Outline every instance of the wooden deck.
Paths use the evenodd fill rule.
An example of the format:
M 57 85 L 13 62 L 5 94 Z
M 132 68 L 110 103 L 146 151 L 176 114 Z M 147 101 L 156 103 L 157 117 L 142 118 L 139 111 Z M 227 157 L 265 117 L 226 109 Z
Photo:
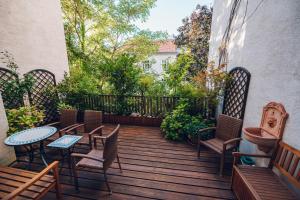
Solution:
M 116 199 L 121 200 L 142 199 L 173 199 L 171 200 L 188 199 L 235 199 L 230 189 L 230 180 L 229 176 L 219 177 L 218 172 L 219 160 L 216 154 L 206 149 L 201 152 L 201 158 L 197 160 L 196 150 L 188 144 L 176 143 L 165 140 L 162 136 L 159 128 L 150 127 L 128 126 L 121 126 L 119 141 L 119 154 L 123 170 L 123 173 L 120 172 L 116 163 L 114 163 L 112 168 L 108 170 L 108 179 L 112 188 L 113 194 L 109 195 L 103 179 L 103 174 L 91 169 L 81 169 L 79 172 L 79 180 L 80 192 L 76 192 L 66 162 L 62 169 L 60 177 L 64 199 Z M 60 159 L 59 153 L 51 149 L 46 149 L 49 162 L 56 159 Z M 37 158 L 32 166 L 32 171 L 40 171 L 44 166 L 41 161 Z M 79 143 L 76 147 L 77 152 L 85 153 L 89 151 L 88 146 Z M 19 168 L 26 168 L 28 164 L 25 157 L 19 162 L 12 166 Z M 55 199 L 55 193 L 50 191 L 44 199 Z M 113 129 L 114 125 L 105 125 L 104 134 Z M 230 169 L 226 169 L 227 173 L 230 174 Z

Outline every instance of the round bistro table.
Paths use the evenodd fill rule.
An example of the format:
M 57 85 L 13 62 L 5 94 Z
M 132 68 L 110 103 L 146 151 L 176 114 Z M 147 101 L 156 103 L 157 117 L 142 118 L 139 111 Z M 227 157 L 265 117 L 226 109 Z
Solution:
M 34 156 L 34 149 L 32 145 L 35 143 L 40 143 L 39 149 L 39 153 L 43 162 L 47 167 L 48 165 L 45 159 L 45 154 L 43 141 L 53 135 L 58 131 L 55 127 L 47 126 L 41 126 L 43 127 L 38 127 L 25 130 L 12 134 L 12 135 L 5 139 L 4 143 L 9 146 L 24 146 L 29 156 L 29 160 L 30 164 L 33 162 Z

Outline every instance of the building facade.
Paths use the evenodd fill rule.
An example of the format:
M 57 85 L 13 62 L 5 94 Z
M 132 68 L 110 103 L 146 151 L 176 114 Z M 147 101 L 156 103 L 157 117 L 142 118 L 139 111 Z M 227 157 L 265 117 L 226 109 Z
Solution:
M 246 68 L 251 74 L 251 78 L 244 120 L 244 127 L 254 127 L 260 125 L 262 110 L 264 105 L 271 101 L 282 103 L 289 114 L 283 137 L 283 141 L 296 148 L 300 149 L 300 82 L 300 11 L 300 2 L 296 0 L 285 1 L 277 0 L 268 1 L 254 0 L 249 1 L 241 1 L 235 18 L 233 19 L 232 24 L 230 40 L 228 44 L 228 71 L 234 67 L 239 66 Z M 219 52 L 219 48 L 222 44 L 222 39 L 227 26 L 230 15 L 231 8 L 234 0 L 215 0 L 214 5 L 214 10 L 210 43 L 210 60 L 218 61 Z M 261 153 L 255 145 L 244 140 L 240 147 L 241 151 L 251 153 Z
M 63 79 L 64 73 L 69 71 L 68 64 L 64 31 L 60 1 L 58 0 L 32 0 L 28 1 L 12 0 L 1 0 L 0 7 L 0 52 L 7 51 L 12 55 L 17 65 L 18 65 L 20 74 L 22 75 L 34 69 L 46 69 L 54 74 L 57 82 Z M 14 148 L 4 145 L 4 141 L 7 136 L 8 125 L 2 100 L 1 93 L 0 96 L 0 121 L 1 125 L 0 130 L 0 164 L 8 164 L 15 160 Z M 0 67 L 6 67 L 6 64 L 0 59 Z
M 19 67 L 20 74 L 23 74 L 34 69 L 45 69 L 55 74 L 57 82 L 63 79 L 64 72 L 69 72 L 66 47 L 60 0 L 32 0 L 28 1 L 10 0 L 2 0 L 0 4 L 0 51 L 8 51 L 14 58 L 16 63 Z M 0 66 L 5 67 L 4 63 Z
M 162 75 L 163 71 L 163 66 L 175 61 L 176 58 L 178 54 L 178 51 L 176 45 L 175 45 L 173 40 L 168 40 L 164 42 L 158 42 L 159 47 L 158 52 L 150 57 L 149 60 L 143 63 L 143 67 L 146 68 L 151 68 L 156 74 L 161 75 Z

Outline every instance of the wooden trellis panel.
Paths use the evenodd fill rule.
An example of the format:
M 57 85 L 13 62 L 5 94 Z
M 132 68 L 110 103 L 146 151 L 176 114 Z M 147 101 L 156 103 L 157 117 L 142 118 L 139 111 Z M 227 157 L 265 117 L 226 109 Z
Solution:
M 8 69 L 4 68 L 0 68 L 0 90 L 2 97 L 4 105 L 4 106 L 6 109 L 17 108 L 24 105 L 23 100 L 23 98 L 13 98 L 15 97 L 8 93 L 10 92 L 5 90 L 5 85 L 7 85 L 7 83 L 14 81 L 18 81 L 18 75 L 12 71 Z
M 250 72 L 245 69 L 246 68 L 238 67 L 234 67 L 229 73 L 231 78 L 229 82 L 227 84 L 225 88 L 225 91 L 223 107 L 223 114 L 238 118 L 243 120 L 247 101 L 247 98 L 250 81 L 251 76 Z
M 46 70 L 42 69 L 37 69 L 31 71 L 26 74 L 26 76 L 31 76 L 34 82 L 33 86 L 29 92 L 29 100 L 31 105 L 34 105 L 43 108 L 45 111 L 45 115 L 44 123 L 52 122 L 58 118 L 57 103 L 56 105 L 57 94 L 51 96 L 47 95 L 46 91 L 52 87 L 55 87 L 56 85 L 55 75 L 52 73 Z

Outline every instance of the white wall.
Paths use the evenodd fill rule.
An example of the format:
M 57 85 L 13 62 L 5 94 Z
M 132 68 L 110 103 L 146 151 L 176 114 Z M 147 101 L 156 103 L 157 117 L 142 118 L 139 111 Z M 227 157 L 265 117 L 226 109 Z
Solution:
M 173 61 L 176 59 L 177 53 L 178 52 L 171 52 L 169 53 L 158 53 L 154 55 L 149 58 L 150 61 L 154 60 L 155 61 L 152 65 L 152 68 L 157 74 L 162 75 L 163 70 L 162 65 L 162 61 L 168 59 L 169 59 L 171 63 Z
M 9 147 L 4 144 L 4 140 L 6 139 L 7 135 L 8 128 L 8 124 L 5 111 L 4 108 L 2 98 L 0 93 L 0 125 L 1 123 L 0 130 L 0 164 L 5 165 L 7 165 L 11 163 L 16 160 L 14 149 L 11 147 Z
M 21 74 L 25 73 L 33 69 L 40 68 L 47 69 L 56 75 L 57 82 L 62 79 L 65 71 L 68 71 L 68 64 L 65 41 L 63 25 L 61 8 L 59 0 L 1 0 L 0 7 L 0 51 L 6 50 L 13 54 L 17 64 L 19 65 Z
M 244 121 L 244 127 L 255 126 L 259 126 L 263 107 L 270 101 L 282 102 L 290 116 L 287 122 L 283 138 L 284 141 L 295 148 L 300 149 L 300 0 L 264 0 L 259 7 L 260 0 L 252 0 L 247 3 L 249 3 L 245 23 L 241 26 L 245 13 L 246 1 L 242 1 L 238 16 L 233 25 L 233 30 L 232 38 L 229 45 L 229 70 L 236 66 L 241 66 L 246 68 L 252 73 Z M 214 5 L 212 32 L 210 44 L 210 59 L 214 60 L 218 58 L 218 51 L 224 30 L 228 22 L 228 18 L 231 6 L 232 0 L 215 0 Z M 241 150 L 252 153 L 257 151 L 255 146 L 244 141 L 241 145 Z

